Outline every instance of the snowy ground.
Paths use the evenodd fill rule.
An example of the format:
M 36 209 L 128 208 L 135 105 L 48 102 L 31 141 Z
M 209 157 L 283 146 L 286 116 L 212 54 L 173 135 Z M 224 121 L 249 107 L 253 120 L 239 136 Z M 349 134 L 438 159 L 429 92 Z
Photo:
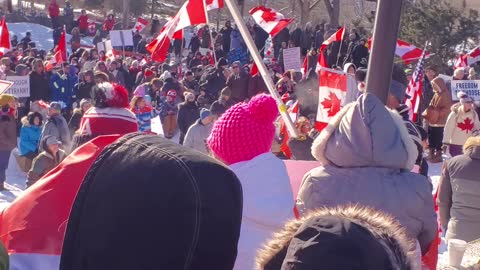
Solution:
M 9 32 L 11 36 L 16 35 L 19 41 L 26 35 L 26 32 L 31 32 L 32 36 L 32 41 L 34 41 L 38 49 L 47 51 L 53 48 L 53 29 L 38 24 L 28 23 L 8 23 Z M 93 41 L 93 37 L 87 37 L 82 38 L 81 45 L 92 46 Z M 72 35 L 67 34 L 67 48 L 70 49 L 69 43 Z

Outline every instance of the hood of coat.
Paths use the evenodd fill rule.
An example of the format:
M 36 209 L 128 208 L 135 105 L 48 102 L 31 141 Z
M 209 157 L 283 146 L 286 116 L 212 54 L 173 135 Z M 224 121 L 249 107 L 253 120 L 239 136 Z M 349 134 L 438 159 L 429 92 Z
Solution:
M 348 73 L 349 68 L 353 66 L 355 68 L 356 68 L 354 64 L 352 63 L 346 63 L 344 67 L 344 72 L 347 73 Z
M 455 113 L 456 114 L 460 114 L 458 113 L 465 114 L 474 114 L 475 112 L 474 108 L 467 112 L 464 111 L 464 108 L 461 103 L 456 103 L 451 106 L 451 111 Z
M 87 269 L 91 270 L 110 269 L 124 270 L 141 268 L 146 269 L 232 269 L 236 258 L 242 212 L 242 187 L 234 173 L 222 164 L 203 154 L 180 146 L 160 137 L 139 133 L 133 133 L 124 136 L 104 149 L 88 171 L 75 199 L 68 222 L 61 258 L 60 269 L 65 270 Z
M 435 92 L 441 93 L 447 91 L 448 91 L 447 85 L 446 84 L 443 78 L 440 77 L 436 77 L 431 81 L 432 87 Z
M 418 151 L 405 126 L 401 117 L 396 111 L 388 110 L 377 97 L 371 94 L 364 94 L 357 101 L 347 105 L 334 117 L 330 121 L 328 125 L 315 140 L 312 146 L 312 155 L 324 165 L 331 164 L 340 167 L 379 167 L 397 169 L 403 169 L 412 170 L 418 155 Z

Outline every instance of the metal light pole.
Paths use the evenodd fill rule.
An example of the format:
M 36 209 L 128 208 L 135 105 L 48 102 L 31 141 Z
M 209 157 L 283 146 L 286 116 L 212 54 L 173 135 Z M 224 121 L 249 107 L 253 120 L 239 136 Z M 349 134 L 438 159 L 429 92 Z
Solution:
M 377 7 L 372 46 L 369 62 L 366 84 L 367 92 L 374 94 L 385 104 L 387 99 L 391 80 L 391 74 L 393 67 L 394 54 L 395 52 L 400 20 L 402 5 L 403 0 L 377 0 Z

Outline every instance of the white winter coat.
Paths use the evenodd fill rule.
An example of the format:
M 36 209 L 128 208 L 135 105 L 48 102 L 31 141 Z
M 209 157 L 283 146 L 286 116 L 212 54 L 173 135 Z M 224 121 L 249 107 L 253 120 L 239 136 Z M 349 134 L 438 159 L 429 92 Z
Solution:
M 294 204 L 293 195 L 288 175 L 284 163 L 271 153 L 266 153 L 260 155 L 249 161 L 239 162 L 229 166 L 237 176 L 242 184 L 243 194 L 243 211 L 241 231 L 238 247 L 238 254 L 234 269 L 237 270 L 249 270 L 254 269 L 254 265 L 257 249 L 264 243 L 271 238 L 272 233 L 282 229 L 287 220 L 294 218 L 293 211 Z
M 477 114 L 474 109 L 473 109 L 468 112 L 464 112 L 463 107 L 458 103 L 453 105 L 451 109 L 452 111 L 448 117 L 445 127 L 444 132 L 443 143 L 446 144 L 458 145 L 463 146 L 468 138 L 473 137 L 477 133 L 480 128 L 480 123 L 479 118 Z

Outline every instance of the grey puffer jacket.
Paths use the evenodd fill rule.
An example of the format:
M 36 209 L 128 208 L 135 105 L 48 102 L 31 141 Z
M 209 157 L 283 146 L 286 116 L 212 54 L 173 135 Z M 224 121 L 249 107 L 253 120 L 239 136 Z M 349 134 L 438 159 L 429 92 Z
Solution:
M 474 137 L 468 139 L 464 146 L 464 155 L 457 156 L 451 159 L 447 162 L 442 174 L 440 181 L 437 202 L 439 206 L 439 214 L 442 227 L 447 228 L 446 235 L 446 239 L 460 239 L 469 242 L 480 238 L 480 174 L 477 172 L 480 167 L 480 137 Z
M 312 144 L 312 155 L 324 165 L 305 174 L 297 199 L 297 208 L 301 213 L 324 206 L 331 207 L 348 204 L 358 204 L 365 206 L 372 207 L 392 215 L 406 228 L 410 237 L 419 241 L 423 255 L 427 252 L 430 243 L 435 239 L 437 232 L 437 224 L 432 195 L 432 187 L 426 177 L 410 172 L 414 165 L 417 155 L 417 149 L 398 113 L 386 109 L 376 96 L 369 94 L 364 94 L 357 101 L 348 105 L 338 113 Z

